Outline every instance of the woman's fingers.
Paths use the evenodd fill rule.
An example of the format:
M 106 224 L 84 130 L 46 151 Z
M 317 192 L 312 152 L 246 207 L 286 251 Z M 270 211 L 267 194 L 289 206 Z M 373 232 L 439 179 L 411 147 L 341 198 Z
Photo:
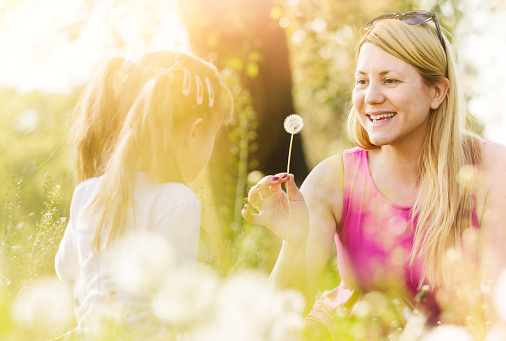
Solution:
M 276 176 L 269 176 L 265 177 L 258 182 L 255 186 L 251 188 L 248 195 L 248 199 L 252 206 L 256 208 L 259 208 L 264 200 L 266 199 L 273 193 L 281 190 L 282 176 L 274 175 Z
M 250 223 L 257 225 L 261 225 L 260 220 L 261 219 L 259 215 L 254 213 L 253 213 L 251 205 L 246 204 L 243 209 L 242 211 L 242 215 L 245 220 Z
M 294 175 L 290 173 L 289 178 L 289 179 L 285 185 L 291 201 L 302 200 L 303 200 L 303 198 L 302 194 L 296 184 L 294 179 Z

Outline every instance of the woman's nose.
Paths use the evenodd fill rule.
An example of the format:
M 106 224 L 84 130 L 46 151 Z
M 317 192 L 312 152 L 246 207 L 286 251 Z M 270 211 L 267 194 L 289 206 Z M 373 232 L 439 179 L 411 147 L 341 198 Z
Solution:
M 366 90 L 366 92 L 364 100 L 366 104 L 376 104 L 381 103 L 385 100 L 384 93 L 383 95 L 381 84 L 375 83 L 376 82 L 371 82 Z

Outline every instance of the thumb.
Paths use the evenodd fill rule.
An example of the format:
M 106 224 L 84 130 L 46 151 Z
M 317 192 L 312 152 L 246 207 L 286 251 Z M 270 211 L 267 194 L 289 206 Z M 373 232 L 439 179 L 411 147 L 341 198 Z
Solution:
M 303 200 L 303 196 L 296 184 L 295 181 L 294 176 L 293 174 L 289 174 L 289 178 L 286 184 L 287 191 L 289 195 L 290 199 L 290 201 L 294 201 Z

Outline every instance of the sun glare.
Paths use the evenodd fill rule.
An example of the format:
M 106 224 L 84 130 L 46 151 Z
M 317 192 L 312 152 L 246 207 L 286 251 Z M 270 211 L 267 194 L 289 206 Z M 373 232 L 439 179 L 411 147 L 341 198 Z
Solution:
M 168 49 L 191 53 L 187 31 L 180 18 L 176 1 L 158 0 L 145 1 L 135 0 L 88 2 L 81 0 L 64 0 L 38 1 L 22 0 L 4 10 L 3 19 L 0 23 L 0 49 L 2 53 L 0 57 L 0 86 L 13 87 L 23 91 L 39 90 L 49 92 L 66 92 L 84 83 L 94 68 L 106 58 L 115 55 L 121 55 L 134 60 L 147 51 L 162 49 Z

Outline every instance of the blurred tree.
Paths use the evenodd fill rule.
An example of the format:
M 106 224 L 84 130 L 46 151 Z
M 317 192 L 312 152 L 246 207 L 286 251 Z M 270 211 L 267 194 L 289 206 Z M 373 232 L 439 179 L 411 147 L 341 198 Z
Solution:
M 183 21 L 187 23 L 191 41 L 197 55 L 210 58 L 219 68 L 230 67 L 240 73 L 243 86 L 250 92 L 254 109 L 257 115 L 256 143 L 249 147 L 249 170 L 257 169 L 266 174 L 274 174 L 286 170 L 287 156 L 290 138 L 283 130 L 284 118 L 295 111 L 292 100 L 292 84 L 289 54 L 284 30 L 271 17 L 271 12 L 275 5 L 275 0 L 261 0 L 253 3 L 247 0 L 230 1 L 226 0 L 209 1 L 205 0 L 183 0 L 180 4 Z M 308 172 L 299 134 L 294 140 L 292 167 L 291 171 L 301 183 Z M 218 143 L 216 163 L 223 165 L 228 150 L 219 151 L 221 147 L 229 145 L 225 134 Z

